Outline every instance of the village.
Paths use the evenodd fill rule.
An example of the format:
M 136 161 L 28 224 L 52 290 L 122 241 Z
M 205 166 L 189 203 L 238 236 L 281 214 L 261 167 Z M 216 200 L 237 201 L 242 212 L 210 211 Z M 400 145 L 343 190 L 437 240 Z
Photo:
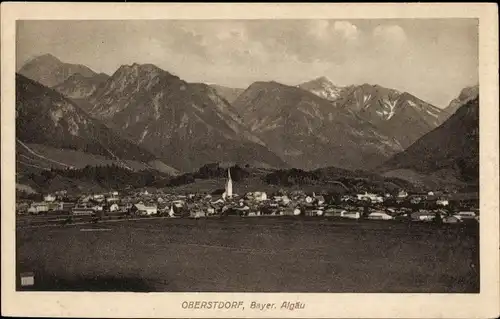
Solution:
M 411 194 L 401 189 L 397 195 L 368 193 L 350 194 L 335 196 L 328 194 L 307 193 L 302 191 L 281 191 L 275 194 L 268 194 L 262 191 L 249 192 L 242 195 L 233 193 L 233 183 L 229 170 L 224 192 L 220 195 L 208 194 L 187 194 L 183 195 L 166 193 L 161 190 L 152 191 L 144 190 L 121 193 L 114 191 L 96 194 L 85 194 L 78 197 L 68 195 L 66 190 L 44 195 L 43 201 L 19 200 L 16 209 L 18 215 L 67 216 L 63 221 L 70 222 L 72 218 L 91 217 L 95 221 L 102 219 L 117 219 L 134 217 L 199 218 L 234 216 L 248 217 L 267 216 L 304 216 L 333 217 L 349 219 L 394 220 L 452 223 L 479 221 L 478 197 L 467 194 L 445 194 L 439 191 L 416 194 Z

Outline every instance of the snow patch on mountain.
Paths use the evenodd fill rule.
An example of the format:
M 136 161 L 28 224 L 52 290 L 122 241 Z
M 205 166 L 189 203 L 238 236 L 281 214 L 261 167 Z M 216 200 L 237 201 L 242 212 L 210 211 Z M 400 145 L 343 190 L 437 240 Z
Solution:
M 427 113 L 432 116 L 436 118 L 438 118 L 438 114 L 431 112 L 433 111 L 427 110 L 426 111 Z
M 365 95 L 364 95 L 363 99 L 363 103 L 365 103 L 371 98 L 371 94 L 367 95 L 369 96 Z
M 413 107 L 417 107 L 417 104 L 414 102 L 410 100 L 407 101 L 409 105 Z
M 308 91 L 320 97 L 328 100 L 333 101 L 339 98 L 345 88 L 334 85 L 327 77 L 321 77 L 314 80 L 298 85 L 297 87 Z
M 143 142 L 145 138 L 148 133 L 148 127 L 147 125 L 143 132 L 139 140 L 139 143 L 142 143 Z
M 394 116 L 395 112 L 395 107 L 397 103 L 398 100 L 393 101 L 385 100 L 384 99 L 384 103 L 389 107 L 389 110 L 388 115 L 386 119 L 388 120 L 392 118 Z

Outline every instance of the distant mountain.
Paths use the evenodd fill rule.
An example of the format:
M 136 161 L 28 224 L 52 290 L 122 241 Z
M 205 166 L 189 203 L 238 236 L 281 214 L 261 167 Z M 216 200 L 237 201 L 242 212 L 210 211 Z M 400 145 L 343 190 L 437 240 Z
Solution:
M 214 84 L 211 84 L 210 87 L 214 88 L 219 96 L 223 97 L 225 99 L 230 103 L 232 103 L 236 100 L 239 95 L 245 91 L 245 89 L 239 88 L 232 88 Z
M 320 97 L 328 100 L 333 101 L 337 99 L 341 96 L 344 91 L 348 89 L 348 87 L 337 86 L 331 81 L 325 77 L 320 77 L 318 78 L 298 85 L 299 88 L 306 90 Z
M 441 112 L 440 121 L 443 122 L 456 112 L 460 107 L 469 101 L 474 99 L 479 96 L 479 85 L 474 85 L 476 86 L 467 87 L 462 90 L 457 98 L 453 99 L 448 106 Z
M 121 137 L 97 120 L 90 117 L 70 100 L 59 93 L 21 75 L 16 74 L 16 134 L 18 159 L 28 166 L 32 166 L 44 169 L 53 166 L 59 168 L 86 165 L 82 162 L 86 157 L 95 162 L 101 159 L 110 159 L 115 163 L 132 169 L 127 161 L 132 161 L 145 164 L 139 166 L 151 168 L 151 165 L 160 165 L 154 155 Z M 58 152 L 60 150 L 68 150 L 63 154 Z M 63 157 L 68 161 L 59 161 Z M 54 148 L 47 152 L 47 148 Z
M 225 162 L 275 167 L 285 166 L 284 162 L 269 150 L 263 142 L 248 131 L 235 109 L 210 86 L 203 84 L 191 84 L 151 64 L 134 64 L 122 66 L 112 75 L 110 79 L 89 98 L 89 107 L 88 111 L 91 115 L 104 121 L 111 127 L 124 133 L 140 146 L 146 148 L 163 159 L 172 166 L 184 171 L 190 171 L 207 163 Z
M 267 144 L 270 149 L 287 161 L 292 167 L 311 169 L 329 166 L 352 169 L 356 168 L 367 168 L 379 164 L 395 153 L 401 151 L 402 147 L 394 140 L 380 133 L 375 126 L 361 119 L 352 110 L 333 107 L 332 102 L 297 87 L 288 86 L 275 82 L 256 82 L 243 92 L 233 104 L 251 131 Z
M 382 133 L 390 137 L 396 139 L 405 149 L 419 138 L 439 125 L 440 109 L 408 93 L 386 88 L 376 85 L 363 84 L 359 86 L 347 87 L 333 103 L 336 109 L 350 110 L 362 119 L 374 125 Z
M 53 89 L 66 96 L 72 99 L 83 99 L 87 98 L 95 92 L 99 86 L 104 84 L 103 83 L 110 77 L 103 73 L 92 75 L 94 76 L 86 77 L 79 73 L 74 73 L 63 82 L 53 87 Z
M 425 135 L 403 152 L 397 154 L 385 163 L 381 168 L 386 174 L 391 171 L 403 170 L 425 175 L 433 175 L 434 177 L 443 176 L 447 178 L 453 177 L 458 181 L 477 185 L 479 178 L 479 98 L 477 97 L 463 104 L 448 120 L 437 128 Z M 443 172 L 446 174 L 439 174 Z
M 96 73 L 86 66 L 79 64 L 72 64 L 63 62 L 51 54 L 46 54 L 34 58 L 23 65 L 18 73 L 26 77 L 42 84 L 48 87 L 52 87 L 62 83 L 72 75 L 77 73 L 85 77 L 92 77 L 96 76 Z

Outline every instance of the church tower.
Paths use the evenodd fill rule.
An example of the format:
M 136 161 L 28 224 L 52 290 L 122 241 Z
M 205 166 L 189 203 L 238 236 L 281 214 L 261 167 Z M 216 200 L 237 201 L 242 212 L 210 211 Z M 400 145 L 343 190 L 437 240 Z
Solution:
M 226 195 L 229 199 L 230 198 L 233 196 L 233 189 L 231 176 L 230 172 L 230 168 L 228 168 L 228 178 L 226 186 Z

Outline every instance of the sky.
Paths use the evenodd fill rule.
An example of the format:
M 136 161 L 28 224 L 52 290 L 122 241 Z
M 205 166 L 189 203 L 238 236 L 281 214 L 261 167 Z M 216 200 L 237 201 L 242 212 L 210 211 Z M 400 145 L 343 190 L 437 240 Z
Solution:
M 16 43 L 17 56 L 16 65 L 18 69 L 28 60 L 41 54 L 50 53 L 65 62 L 83 64 L 98 72 L 104 72 L 111 75 L 123 64 L 142 63 L 152 63 L 189 82 L 199 82 L 244 88 L 256 81 L 275 81 L 289 85 L 296 85 L 324 75 L 339 86 L 368 83 L 375 84 L 408 92 L 439 107 L 446 107 L 452 99 L 458 96 L 461 89 L 478 83 L 478 19 L 390 19 L 337 20 L 122 20 L 92 21 L 86 20 L 18 21 Z

